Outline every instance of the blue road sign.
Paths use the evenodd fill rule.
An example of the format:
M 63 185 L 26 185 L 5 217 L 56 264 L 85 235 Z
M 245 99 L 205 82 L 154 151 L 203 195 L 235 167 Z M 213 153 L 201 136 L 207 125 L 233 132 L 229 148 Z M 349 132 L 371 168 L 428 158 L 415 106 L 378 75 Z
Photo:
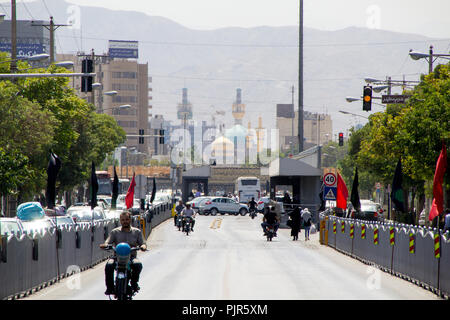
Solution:
M 327 200 L 336 200 L 337 191 L 337 187 L 330 187 L 324 186 L 324 199 Z

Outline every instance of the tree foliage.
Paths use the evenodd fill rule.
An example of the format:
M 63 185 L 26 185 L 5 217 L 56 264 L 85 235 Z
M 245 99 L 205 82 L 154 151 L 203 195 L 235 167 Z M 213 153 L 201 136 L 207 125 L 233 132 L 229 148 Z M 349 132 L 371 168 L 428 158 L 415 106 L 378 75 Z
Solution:
M 9 187 L 2 188 L 2 192 L 9 193 L 19 190 L 23 197 L 29 197 L 44 190 L 46 186 L 46 172 L 50 149 L 59 156 L 62 162 L 62 167 L 58 177 L 58 187 L 59 191 L 69 190 L 88 179 L 91 160 L 100 165 L 106 157 L 117 146 L 125 141 L 126 135 L 123 129 L 118 126 L 114 118 L 108 115 L 96 113 L 92 105 L 77 96 L 69 84 L 68 78 L 56 78 L 31 78 L 19 79 L 13 82 L 4 80 L 0 82 L 0 142 L 1 170 L 9 170 L 7 175 L 2 175 L 2 184 Z M 46 69 L 40 69 L 32 71 L 43 73 L 55 72 L 62 73 L 68 71 L 53 65 Z M 9 72 L 9 64 L 0 62 L 0 72 Z M 23 62 L 19 62 L 19 69 L 26 69 L 30 66 Z M 0 54 L 0 60 L 8 59 L 4 54 Z
M 414 187 L 421 195 L 425 190 L 423 186 L 433 180 L 437 158 L 441 150 L 443 140 L 448 146 L 450 135 L 450 65 L 438 65 L 432 74 L 422 77 L 420 84 L 410 92 L 403 93 L 412 95 L 405 104 L 397 105 L 388 105 L 385 112 L 379 112 L 371 115 L 367 124 L 360 130 L 352 130 L 352 134 L 348 142 L 348 155 L 338 163 L 347 179 L 349 178 L 349 172 L 356 166 L 360 171 L 360 188 L 373 188 L 375 182 L 392 183 L 395 169 L 398 159 L 402 158 L 404 188 Z

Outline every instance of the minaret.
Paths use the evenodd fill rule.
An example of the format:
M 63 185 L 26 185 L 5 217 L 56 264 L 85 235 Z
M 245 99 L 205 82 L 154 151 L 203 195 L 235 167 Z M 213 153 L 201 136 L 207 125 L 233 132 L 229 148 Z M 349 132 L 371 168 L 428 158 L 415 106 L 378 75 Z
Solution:
M 236 100 L 232 107 L 232 114 L 235 120 L 235 125 L 242 125 L 242 120 L 245 114 L 245 104 L 242 104 L 242 94 L 241 96 L 242 90 L 238 87 L 236 96 Z
M 188 101 L 188 89 L 183 87 L 182 92 L 182 103 L 177 105 L 177 118 L 181 120 L 182 128 L 184 129 L 183 146 L 183 157 L 185 158 L 187 154 L 186 135 L 186 130 L 189 130 L 188 124 L 188 120 L 192 119 L 192 106 Z
M 260 115 L 258 118 L 258 127 L 256 128 L 257 142 L 257 151 L 258 153 L 262 151 L 263 142 L 264 138 L 264 133 L 262 125 L 262 119 Z

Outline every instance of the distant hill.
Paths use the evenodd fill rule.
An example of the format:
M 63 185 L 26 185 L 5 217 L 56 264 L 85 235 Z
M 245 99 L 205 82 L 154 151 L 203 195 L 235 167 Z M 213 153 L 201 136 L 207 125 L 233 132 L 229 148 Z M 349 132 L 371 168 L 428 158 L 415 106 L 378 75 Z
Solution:
M 176 105 L 181 101 L 181 89 L 186 86 L 189 90 L 189 99 L 193 106 L 195 119 L 210 121 L 213 110 L 225 110 L 226 114 L 223 120 L 228 125 L 232 123 L 231 106 L 235 98 L 237 88 L 242 88 L 242 98 L 248 109 L 244 122 L 246 127 L 249 120 L 256 127 L 259 114 L 263 117 L 263 125 L 270 128 L 275 126 L 275 109 L 277 103 L 292 103 L 291 88 L 298 85 L 298 26 L 279 27 L 227 28 L 206 31 L 189 29 L 166 18 L 129 11 L 116 11 L 93 7 L 80 7 L 82 38 L 80 30 L 62 27 L 57 30 L 57 53 L 72 53 L 83 50 L 89 52 L 93 47 L 96 53 L 107 52 L 108 40 L 139 40 L 139 62 L 149 63 L 149 74 L 152 78 L 153 114 L 163 114 L 166 119 L 176 120 Z M 447 49 L 449 42 L 412 34 L 403 34 L 379 30 L 352 27 L 336 31 L 323 31 L 304 28 L 304 109 L 313 112 L 329 113 L 332 117 L 334 133 L 345 130 L 365 119 L 340 114 L 338 110 L 345 110 L 367 116 L 362 110 L 361 103 L 346 103 L 345 96 L 361 96 L 365 77 L 370 76 L 384 79 L 389 76 L 399 80 L 405 75 L 407 80 L 417 80 L 420 74 L 428 71 L 426 61 L 412 61 L 408 55 L 409 49 L 426 52 L 430 44 L 434 45 L 436 52 L 443 52 Z M 58 0 L 46 0 L 48 11 L 41 1 L 17 5 L 18 19 L 37 19 L 48 20 L 51 13 L 57 23 L 66 23 L 72 14 L 68 9 L 71 4 Z M 372 110 L 381 111 L 382 107 L 374 106 Z M 10 3 L 3 3 L 3 7 L 8 10 Z M 294 104 L 298 106 L 297 90 Z

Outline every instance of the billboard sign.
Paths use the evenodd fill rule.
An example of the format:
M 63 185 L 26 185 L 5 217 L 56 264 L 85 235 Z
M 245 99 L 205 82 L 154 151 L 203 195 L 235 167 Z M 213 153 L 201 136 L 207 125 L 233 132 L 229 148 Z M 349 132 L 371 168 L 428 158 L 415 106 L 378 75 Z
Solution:
M 138 41 L 129 41 L 113 40 L 109 40 L 109 51 L 108 53 L 111 58 L 123 58 L 125 59 L 130 58 L 137 59 L 138 57 Z
M 17 43 L 17 58 L 25 58 L 30 57 L 34 55 L 45 53 L 44 46 L 41 44 L 29 44 Z M 7 52 L 11 53 L 11 43 L 0 43 L 0 51 L 5 52 Z

